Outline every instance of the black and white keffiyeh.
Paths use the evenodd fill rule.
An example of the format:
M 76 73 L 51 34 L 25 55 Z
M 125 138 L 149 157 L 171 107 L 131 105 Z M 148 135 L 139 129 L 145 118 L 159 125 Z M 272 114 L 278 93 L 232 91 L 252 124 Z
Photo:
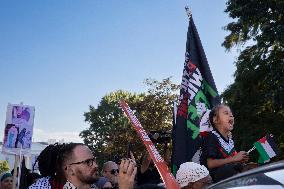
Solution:
M 50 177 L 44 177 L 39 179 L 38 179 L 36 183 L 32 184 L 28 189 L 52 189 L 51 185 L 49 181 Z M 63 189 L 79 189 L 71 183 L 71 182 L 68 181 L 64 184 Z M 90 189 L 97 189 L 97 187 L 93 184 Z
M 234 148 L 234 142 L 231 136 L 229 136 L 229 138 L 228 142 L 223 139 L 217 131 L 213 130 L 211 132 L 216 136 L 221 146 L 227 153 L 228 155 Z

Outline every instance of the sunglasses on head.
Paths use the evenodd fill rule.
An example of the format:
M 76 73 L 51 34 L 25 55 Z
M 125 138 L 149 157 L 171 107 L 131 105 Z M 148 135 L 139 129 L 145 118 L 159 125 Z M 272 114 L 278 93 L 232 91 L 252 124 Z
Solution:
M 119 169 L 113 169 L 109 171 L 110 173 L 114 175 L 114 174 L 119 173 Z

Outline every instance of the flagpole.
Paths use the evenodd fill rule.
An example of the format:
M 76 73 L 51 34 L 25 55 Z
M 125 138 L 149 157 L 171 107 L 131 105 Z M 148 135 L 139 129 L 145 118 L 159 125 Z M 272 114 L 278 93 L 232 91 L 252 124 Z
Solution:
M 248 154 L 256 149 L 255 145 L 254 147 L 253 147 L 246 153 Z
M 20 161 L 19 164 L 19 168 L 17 180 L 17 184 L 16 188 L 19 189 L 20 185 L 21 173 L 22 175 L 21 171 L 22 165 L 22 159 L 23 161 L 22 154 L 22 143 L 20 146 L 20 153 L 19 154 L 20 158 L 19 156 Z
M 189 19 L 190 19 L 192 15 L 192 11 L 190 10 L 188 6 L 186 6 L 185 9 L 186 12 Z
M 11 188 L 15 189 L 16 188 L 16 184 L 18 180 L 17 179 L 18 170 L 17 169 L 18 165 L 19 157 L 16 153 L 15 156 L 14 166 L 13 179 L 13 187 Z

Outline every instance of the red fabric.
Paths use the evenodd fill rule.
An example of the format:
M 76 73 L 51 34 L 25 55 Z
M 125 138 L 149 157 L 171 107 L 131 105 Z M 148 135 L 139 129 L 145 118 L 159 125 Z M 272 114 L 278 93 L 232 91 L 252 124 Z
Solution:
M 260 139 L 259 140 L 260 143 L 265 143 L 267 141 L 266 138 L 267 137 L 264 137 Z
M 53 179 L 51 178 L 50 177 L 49 182 L 51 186 L 51 189 L 63 189 L 64 184 L 57 182 L 57 181 L 54 177 Z
M 188 68 L 191 73 L 196 69 L 196 65 L 194 64 L 189 60 L 188 64 Z
M 203 137 L 207 137 L 209 133 L 210 132 L 205 131 L 204 132 L 200 132 L 200 135 Z
M 225 153 L 222 147 L 219 147 L 219 151 L 220 151 L 224 158 L 232 157 L 238 153 L 235 151 L 234 151 L 229 155 Z

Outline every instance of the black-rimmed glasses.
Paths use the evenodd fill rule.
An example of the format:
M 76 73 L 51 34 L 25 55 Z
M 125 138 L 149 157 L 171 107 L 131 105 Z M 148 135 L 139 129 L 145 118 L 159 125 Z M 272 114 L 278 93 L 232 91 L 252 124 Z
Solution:
M 85 164 L 90 167 L 93 166 L 94 162 L 96 163 L 96 158 L 89 158 L 91 159 L 84 160 L 82 161 L 69 164 L 69 165 L 80 164 Z

